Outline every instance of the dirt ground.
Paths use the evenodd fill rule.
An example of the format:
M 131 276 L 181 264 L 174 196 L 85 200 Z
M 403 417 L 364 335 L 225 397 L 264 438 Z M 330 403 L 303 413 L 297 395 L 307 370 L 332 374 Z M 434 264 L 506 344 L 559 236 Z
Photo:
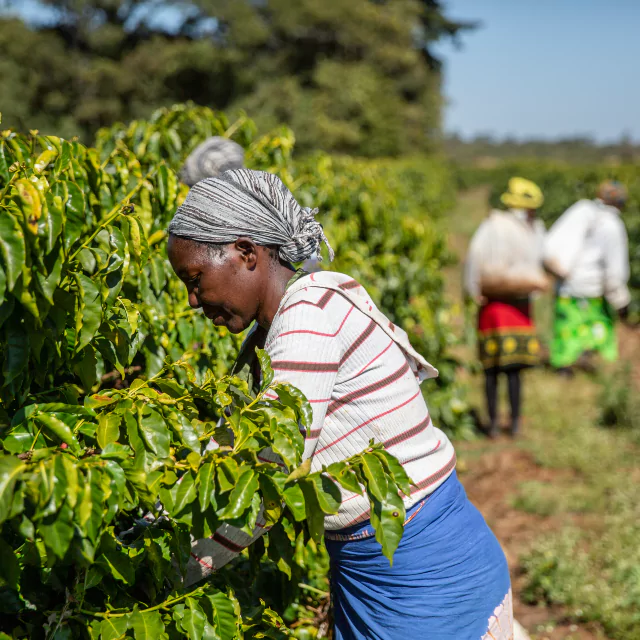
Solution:
M 544 517 L 518 510 L 511 505 L 511 499 L 515 485 L 528 480 L 555 482 L 566 481 L 569 471 L 544 468 L 537 465 L 530 453 L 524 451 L 506 435 L 488 445 L 486 441 L 456 445 L 462 462 L 460 477 L 471 500 L 482 513 L 503 547 L 511 570 L 514 594 L 514 616 L 533 638 L 541 640 L 601 640 L 606 637 L 597 628 L 566 621 L 563 611 L 557 608 L 532 606 L 523 602 L 520 597 L 524 580 L 520 563 L 521 555 L 526 552 L 534 540 L 566 524 L 566 514 L 559 516 Z

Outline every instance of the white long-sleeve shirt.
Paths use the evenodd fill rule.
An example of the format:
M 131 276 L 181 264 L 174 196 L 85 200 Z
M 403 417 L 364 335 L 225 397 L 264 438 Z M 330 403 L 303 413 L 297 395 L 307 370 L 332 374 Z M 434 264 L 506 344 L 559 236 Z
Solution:
M 628 287 L 629 269 L 628 237 L 619 210 L 598 200 L 584 200 L 577 203 L 567 210 L 551 229 L 545 251 L 545 259 L 555 260 L 554 251 L 562 259 L 562 251 L 568 252 L 569 242 L 576 245 L 575 255 L 567 269 L 566 277 L 561 280 L 558 290 L 559 295 L 563 297 L 588 298 L 598 298 L 604 296 L 615 309 L 621 309 L 630 303 L 630 295 Z
M 270 328 L 265 347 L 271 358 L 276 380 L 294 385 L 304 393 L 313 407 L 313 422 L 306 436 L 304 457 L 312 459 L 312 472 L 361 452 L 371 439 L 385 444 L 386 449 L 398 459 L 415 484 L 410 497 L 403 498 L 407 509 L 435 490 L 452 472 L 455 466 L 455 452 L 447 436 L 433 425 L 421 389 L 415 364 L 392 337 L 401 331 L 386 319 L 386 330 L 369 315 L 356 306 L 345 293 L 357 289 L 369 310 L 376 309 L 360 285 L 348 276 L 329 272 L 319 272 L 300 279 L 285 296 Z M 197 541 L 193 547 L 187 582 L 192 582 L 222 566 L 264 532 L 264 520 L 258 519 L 259 528 L 250 536 L 226 524 L 210 539 Z M 324 518 L 327 531 L 341 529 L 369 519 L 369 498 L 342 490 L 342 503 L 338 514 Z M 274 459 L 268 451 L 263 456 Z
M 464 266 L 464 288 L 471 297 L 476 298 L 481 295 L 483 275 L 503 274 L 512 278 L 521 277 L 530 280 L 539 279 L 542 285 L 544 277 L 541 267 L 545 228 L 543 222 L 537 219 L 529 221 L 526 211 L 518 209 L 511 209 L 506 212 L 494 210 L 477 229 L 470 244 Z

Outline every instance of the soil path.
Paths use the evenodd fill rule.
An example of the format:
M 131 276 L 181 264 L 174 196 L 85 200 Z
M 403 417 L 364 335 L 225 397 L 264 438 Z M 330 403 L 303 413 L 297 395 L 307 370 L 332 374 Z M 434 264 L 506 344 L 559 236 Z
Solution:
M 535 414 L 523 425 L 524 437 L 515 441 L 505 436 L 490 442 L 484 439 L 469 443 L 456 443 L 460 461 L 458 469 L 462 481 L 471 500 L 481 511 L 502 545 L 511 568 L 514 593 L 514 616 L 531 636 L 533 640 L 599 640 L 606 638 L 596 627 L 569 623 L 561 610 L 553 607 L 531 606 L 522 601 L 521 596 L 524 583 L 520 559 L 536 539 L 567 523 L 566 515 L 546 517 L 520 511 L 513 506 L 513 496 L 521 483 L 529 480 L 565 483 L 572 471 L 546 468 L 537 465 L 527 446 L 526 431 L 537 428 Z M 462 259 L 472 233 L 486 214 L 486 189 L 476 189 L 462 194 L 450 221 L 449 247 Z M 461 263 L 448 269 L 446 275 L 446 290 L 453 303 L 460 308 Z M 640 333 L 630 330 L 623 344 L 625 349 L 636 349 L 640 356 Z M 468 377 L 472 397 L 480 399 L 481 375 L 474 376 L 461 372 Z M 465 358 L 475 357 L 469 346 L 462 346 L 458 352 Z M 464 330 L 464 322 L 459 315 L 458 320 L 460 336 Z

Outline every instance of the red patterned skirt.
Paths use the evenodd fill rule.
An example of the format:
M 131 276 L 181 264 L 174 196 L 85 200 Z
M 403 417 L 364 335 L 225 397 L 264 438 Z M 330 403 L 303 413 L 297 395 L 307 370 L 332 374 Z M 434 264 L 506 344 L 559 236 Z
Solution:
M 491 300 L 480 309 L 478 321 L 478 337 L 479 357 L 485 369 L 508 369 L 529 367 L 539 363 L 540 346 L 531 314 L 531 305 L 529 300 L 521 300 L 507 301 Z

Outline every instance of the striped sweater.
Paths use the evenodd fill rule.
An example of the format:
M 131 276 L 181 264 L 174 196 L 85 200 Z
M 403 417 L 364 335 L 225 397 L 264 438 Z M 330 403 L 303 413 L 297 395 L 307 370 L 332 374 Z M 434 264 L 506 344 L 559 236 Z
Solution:
M 265 348 L 271 358 L 276 380 L 294 385 L 306 395 L 313 409 L 313 423 L 306 435 L 305 458 L 312 458 L 312 472 L 356 454 L 365 449 L 371 439 L 384 443 L 388 451 L 398 459 L 416 485 L 410 497 L 404 498 L 407 509 L 436 489 L 451 473 L 455 465 L 455 452 L 447 436 L 433 425 L 421 392 L 414 364 L 391 335 L 395 327 L 387 321 L 387 328 L 381 326 L 380 315 L 360 285 L 346 275 L 321 271 L 300 279 L 286 293 L 267 336 Z M 225 524 L 212 540 L 195 542 L 191 570 L 206 573 L 225 563 L 265 531 L 259 526 L 253 538 Z M 342 504 L 338 513 L 325 519 L 325 526 L 328 531 L 338 530 L 366 520 L 369 515 L 368 498 L 342 490 Z M 352 303 L 355 289 L 359 295 L 359 305 Z M 263 452 L 262 457 L 273 459 L 273 453 Z

